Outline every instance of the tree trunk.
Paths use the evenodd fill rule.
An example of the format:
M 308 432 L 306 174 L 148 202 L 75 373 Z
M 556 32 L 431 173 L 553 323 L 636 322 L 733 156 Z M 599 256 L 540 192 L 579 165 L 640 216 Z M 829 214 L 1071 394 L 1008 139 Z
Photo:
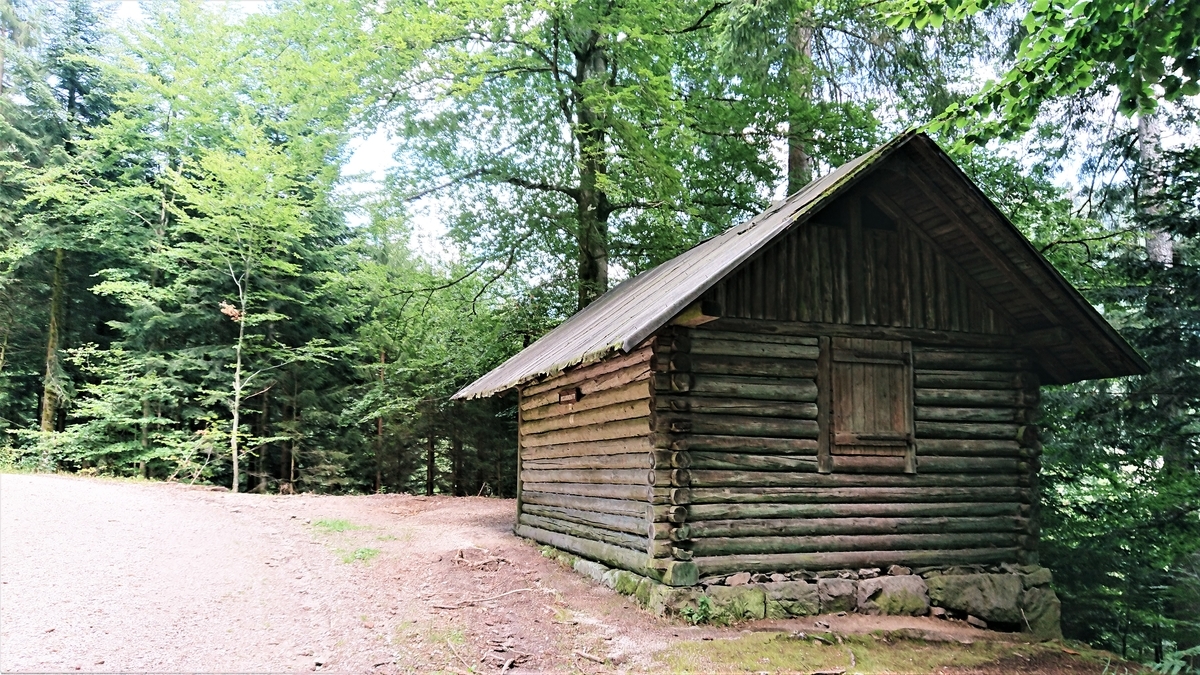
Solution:
M 462 496 L 461 481 L 462 455 L 462 441 L 457 435 L 452 438 L 451 450 L 452 460 L 452 492 L 453 496 Z
M 382 483 L 382 465 L 384 433 L 383 419 L 381 415 L 376 418 L 375 468 L 375 480 L 374 485 L 376 494 L 381 491 Z M 384 384 L 386 357 L 386 351 L 381 350 L 380 355 L 380 362 L 379 377 L 381 390 Z
M 65 250 L 59 247 L 55 253 L 55 262 L 52 285 L 52 291 L 45 363 L 45 372 L 40 427 L 42 432 L 53 432 L 56 427 L 56 415 L 60 406 L 63 391 L 61 363 L 59 358 L 62 326 L 64 311 L 64 300 Z
M 240 407 L 243 387 L 242 376 L 242 349 L 244 340 L 245 316 L 245 307 L 244 294 L 242 294 L 237 320 L 238 324 L 238 334 L 235 349 L 235 366 L 231 404 L 232 420 L 230 439 L 230 448 L 233 473 L 231 491 L 235 493 L 239 491 L 240 474 L 239 469 L 239 441 Z
M 593 33 L 585 48 L 575 53 L 576 64 L 574 98 L 576 113 L 575 137 L 579 150 L 580 183 L 576 201 L 578 260 L 578 309 L 584 308 L 608 289 L 608 218 L 612 210 L 606 194 L 598 185 L 606 170 L 605 153 L 606 140 L 600 117 L 591 107 L 585 95 L 586 88 L 595 86 L 595 80 L 607 78 L 609 63 L 605 51 L 597 45 L 600 36 Z
M 1157 162 L 1159 157 L 1161 134 L 1161 128 L 1157 118 L 1152 114 L 1142 114 L 1138 116 L 1137 137 L 1139 158 L 1142 174 L 1142 190 L 1143 198 L 1152 198 L 1159 190 L 1161 182 L 1158 172 Z M 1171 234 L 1155 228 L 1150 228 L 1145 234 L 1145 243 L 1148 259 L 1153 263 L 1165 266 L 1172 265 L 1174 250 Z M 1152 215 L 1157 209 L 1151 205 L 1147 215 Z
M 794 21 L 788 36 L 789 45 L 788 64 L 789 103 L 788 116 L 788 138 L 787 194 L 795 194 L 812 180 L 812 159 L 807 150 L 805 139 L 807 128 L 810 122 L 804 114 L 811 109 L 812 87 L 812 15 L 810 11 L 801 13 Z
M 256 491 L 264 494 L 267 492 L 268 476 L 267 468 L 269 449 L 269 445 L 264 442 L 261 446 L 258 459 L 258 471 L 260 481 Z M 269 421 L 269 391 L 262 392 L 262 404 L 260 412 L 259 425 L 258 433 L 260 438 L 264 438 L 268 435 Z
M 426 495 L 431 497 L 434 493 L 435 463 L 435 437 L 432 432 L 428 435 L 426 462 Z

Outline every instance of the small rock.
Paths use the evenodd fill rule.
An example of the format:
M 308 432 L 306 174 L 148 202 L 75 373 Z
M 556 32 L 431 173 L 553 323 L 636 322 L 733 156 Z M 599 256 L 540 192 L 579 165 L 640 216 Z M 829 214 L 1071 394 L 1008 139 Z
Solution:
M 969 614 L 966 620 L 968 624 L 977 628 L 983 629 L 987 629 L 987 622 L 979 618 Z
M 766 583 L 772 580 L 769 575 L 760 573 L 751 575 L 751 580 L 755 583 Z
M 844 617 L 847 616 L 847 612 L 843 611 L 841 611 L 837 613 L 836 616 L 840 617 Z
M 770 580 L 773 582 L 784 582 L 789 580 L 788 576 L 783 574 L 778 573 L 774 573 L 770 575 Z
M 606 657 L 609 662 L 615 665 L 620 665 L 624 663 L 627 658 L 626 654 L 619 652 L 611 652 Z
M 738 586 L 748 584 L 751 580 L 751 574 L 747 572 L 730 575 L 725 581 L 725 585 L 730 586 Z
M 711 577 L 706 577 L 699 580 L 699 584 L 706 586 L 718 585 L 722 584 L 724 578 L 719 576 L 709 576 Z
M 869 579 L 878 577 L 880 573 L 880 568 L 866 568 L 858 570 L 858 577 L 861 579 Z
M 838 573 L 837 577 L 843 579 L 858 580 L 858 574 L 851 570 L 843 570 Z
M 942 619 L 944 620 L 947 619 L 947 613 L 945 609 L 941 607 L 930 607 L 929 614 L 932 617 Z
M 822 628 L 828 630 L 830 627 L 830 623 L 823 621 L 814 621 L 814 626 L 818 628 Z
M 912 570 L 907 567 L 899 565 L 890 565 L 887 570 L 887 574 L 890 576 L 903 576 L 912 574 Z

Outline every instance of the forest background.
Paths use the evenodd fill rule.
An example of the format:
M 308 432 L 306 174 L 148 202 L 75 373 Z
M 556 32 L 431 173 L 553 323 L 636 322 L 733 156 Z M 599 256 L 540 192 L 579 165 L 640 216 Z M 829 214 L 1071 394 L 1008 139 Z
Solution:
M 448 396 L 533 341 L 611 286 L 712 236 L 908 126 L 925 124 L 997 204 L 1152 364 L 1148 376 L 1046 389 L 1043 407 L 1042 562 L 1054 570 L 1067 634 L 1170 670 L 1194 665 L 1200 638 L 1200 155 L 1197 104 L 1199 9 L 1188 1 L 714 0 L 281 0 L 239 13 L 234 4 L 152 0 L 125 23 L 108 6 L 86 0 L 0 0 L 0 466 L 208 482 L 246 491 L 407 492 L 512 496 L 515 487 L 514 400 L 451 402 Z M 354 148 L 382 139 L 394 153 L 382 182 L 366 183 L 346 169 Z

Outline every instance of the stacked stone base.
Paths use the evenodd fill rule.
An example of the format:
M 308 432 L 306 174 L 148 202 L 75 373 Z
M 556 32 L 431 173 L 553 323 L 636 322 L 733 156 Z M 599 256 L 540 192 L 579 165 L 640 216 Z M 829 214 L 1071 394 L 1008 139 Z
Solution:
M 927 567 L 913 570 L 895 565 L 888 569 L 838 570 L 815 572 L 802 571 L 767 575 L 744 573 L 703 579 L 694 587 L 671 587 L 628 571 L 611 568 L 544 545 L 542 555 L 559 560 L 581 574 L 633 598 L 657 615 L 679 615 L 696 611 L 704 597 L 709 608 L 733 620 L 776 619 L 842 612 L 881 615 L 935 616 L 968 620 L 976 626 L 1028 633 L 1042 639 L 1061 638 L 1060 603 L 1051 586 L 1051 571 L 1035 565 L 965 566 Z

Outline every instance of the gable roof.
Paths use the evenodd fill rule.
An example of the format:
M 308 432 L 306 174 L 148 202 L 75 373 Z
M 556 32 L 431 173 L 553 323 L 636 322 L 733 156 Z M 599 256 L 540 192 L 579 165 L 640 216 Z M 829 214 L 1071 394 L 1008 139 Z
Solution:
M 897 159 L 910 172 L 916 159 L 924 170 L 937 172 L 944 183 L 949 179 L 972 201 L 974 219 L 989 221 L 985 232 L 973 233 L 974 241 L 998 265 L 1006 267 L 1011 286 L 1052 285 L 1053 298 L 1018 287 L 1033 304 L 1053 305 L 1029 309 L 1034 315 L 1062 317 L 1062 324 L 1017 326 L 1027 332 L 1067 326 L 1086 344 L 1097 344 L 1099 353 L 1066 370 L 1059 366 L 1053 379 L 1061 382 L 1142 373 L 1148 369 L 1145 363 L 1096 311 L 1035 249 L 934 142 L 922 133 L 910 131 L 849 162 L 783 200 L 776 201 L 755 218 L 703 242 L 676 257 L 619 284 L 527 348 L 452 396 L 456 399 L 485 397 L 579 364 L 597 361 L 616 351 L 629 352 L 699 298 L 705 292 L 793 226 L 832 202 L 866 175 L 879 169 L 903 148 L 907 157 Z M 1080 340 L 1073 340 L 1067 346 L 1078 349 Z M 1013 268 L 1025 277 L 1013 277 Z

